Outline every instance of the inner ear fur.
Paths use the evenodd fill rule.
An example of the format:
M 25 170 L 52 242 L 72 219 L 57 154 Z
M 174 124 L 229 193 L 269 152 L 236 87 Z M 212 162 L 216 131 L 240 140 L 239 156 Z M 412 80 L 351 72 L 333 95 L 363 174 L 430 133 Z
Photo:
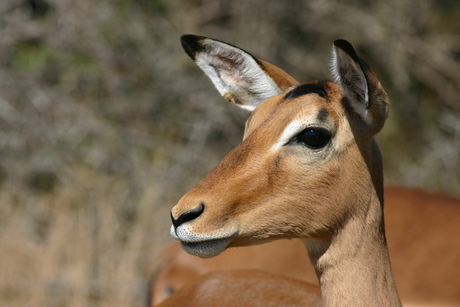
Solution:
M 233 104 L 252 111 L 259 104 L 269 98 L 283 92 L 288 88 L 299 83 L 297 81 L 281 69 L 272 64 L 257 58 L 242 49 L 220 41 L 200 36 L 192 35 L 183 35 L 181 39 L 182 46 L 186 52 L 196 63 L 211 80 L 221 95 Z
M 359 57 L 351 44 L 344 40 L 336 40 L 333 46 L 332 73 L 335 80 L 342 88 L 347 102 L 353 111 L 360 116 L 361 120 L 365 123 L 367 128 L 371 131 L 372 135 L 381 130 L 389 112 L 389 103 L 388 98 L 380 82 L 375 74 L 367 63 L 363 59 Z

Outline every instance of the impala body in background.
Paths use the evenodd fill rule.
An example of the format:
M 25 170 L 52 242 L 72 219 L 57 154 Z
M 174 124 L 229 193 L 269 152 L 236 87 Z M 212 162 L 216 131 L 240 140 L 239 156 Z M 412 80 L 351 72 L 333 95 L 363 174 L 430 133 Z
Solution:
M 298 238 L 303 242 L 318 277 L 324 306 L 401 306 L 391 267 L 385 233 L 383 206 L 384 201 L 382 159 L 374 137 L 382 128 L 389 113 L 388 97 L 376 76 L 346 40 L 336 40 L 333 46 L 332 72 L 335 82 L 316 81 L 300 84 L 276 66 L 260 60 L 241 49 L 216 40 L 187 34 L 181 38 L 186 52 L 209 77 L 223 97 L 235 104 L 252 112 L 247 122 L 243 141 L 223 159 L 215 168 L 181 199 L 171 212 L 172 223 L 171 234 L 187 253 L 205 258 L 217 256 L 229 247 L 253 245 L 279 239 Z M 172 294 L 162 305 L 215 306 L 215 300 L 241 302 L 243 297 L 259 305 L 263 299 L 273 301 L 274 297 L 267 298 L 265 289 L 276 280 L 268 276 L 256 284 L 262 285 L 259 296 L 244 287 L 227 292 L 222 287 L 210 292 L 210 285 L 236 284 L 226 275 L 216 278 L 217 273 L 208 275 L 197 284 L 185 287 Z M 285 305 L 299 305 L 290 301 L 291 297 L 284 295 L 278 299 Z M 288 281 L 284 276 L 285 284 L 294 289 L 296 280 Z M 304 289 L 306 297 L 317 298 L 316 294 Z
M 460 237 L 445 235 L 460 233 L 460 200 L 443 194 L 416 189 L 390 186 L 385 188 L 385 222 L 390 256 L 396 283 L 403 305 L 418 306 L 460 306 L 460 275 L 457 270 L 460 266 Z M 306 252 L 305 247 L 299 240 L 278 240 L 266 244 L 230 249 L 211 259 L 204 259 L 189 255 L 180 248 L 180 244 L 176 242 L 170 244 L 160 257 L 157 270 L 152 280 L 149 301 L 149 306 L 154 306 L 185 285 L 196 281 L 198 276 L 215 271 L 250 269 L 264 270 L 315 284 L 318 282 L 313 266 L 305 261 Z M 449 281 L 447 287 L 444 281 Z

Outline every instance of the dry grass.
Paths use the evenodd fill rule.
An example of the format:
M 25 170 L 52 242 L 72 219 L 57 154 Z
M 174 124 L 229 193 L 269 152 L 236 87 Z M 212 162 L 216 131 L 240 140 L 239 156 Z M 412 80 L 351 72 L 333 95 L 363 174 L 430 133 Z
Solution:
M 168 240 L 169 210 L 179 197 L 214 166 L 240 140 L 245 115 L 226 105 L 207 80 L 182 51 L 178 39 L 182 33 L 202 34 L 230 42 L 280 66 L 300 79 L 327 77 L 328 48 L 335 38 L 346 38 L 362 51 L 380 74 L 392 99 L 392 117 L 379 139 L 386 159 L 386 175 L 389 182 L 441 190 L 460 195 L 460 50 L 459 5 L 450 1 L 349 1 L 345 4 L 331 0 L 301 1 L 239 1 L 85 0 L 3 0 L 0 6 L 0 306 L 142 306 L 147 281 L 154 268 L 156 256 Z

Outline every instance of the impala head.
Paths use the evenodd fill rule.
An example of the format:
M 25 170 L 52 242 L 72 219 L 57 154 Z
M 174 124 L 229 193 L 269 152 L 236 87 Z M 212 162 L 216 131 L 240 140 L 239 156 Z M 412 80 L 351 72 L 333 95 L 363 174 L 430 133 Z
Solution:
M 182 44 L 186 52 L 209 77 L 223 97 L 235 104 L 252 112 L 247 122 L 243 141 L 222 160 L 209 174 L 181 199 L 171 212 L 173 223 L 171 235 L 180 240 L 184 249 L 189 253 L 203 257 L 212 257 L 231 246 L 251 245 L 282 238 L 301 238 L 327 245 L 335 234 L 348 219 L 358 215 L 365 216 L 371 199 L 377 197 L 382 201 L 383 185 L 380 153 L 372 137 L 382 128 L 389 111 L 388 99 L 376 76 L 364 61 L 358 57 L 351 45 L 343 40 L 334 41 L 332 67 L 334 82 L 316 81 L 300 84 L 285 72 L 273 65 L 263 61 L 236 47 L 205 37 L 186 35 L 182 37 Z

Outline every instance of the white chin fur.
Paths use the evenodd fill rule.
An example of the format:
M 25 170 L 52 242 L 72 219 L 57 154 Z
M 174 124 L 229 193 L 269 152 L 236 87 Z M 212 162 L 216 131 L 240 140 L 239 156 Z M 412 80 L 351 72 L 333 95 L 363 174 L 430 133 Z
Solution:
M 213 236 L 205 235 L 195 234 L 189 230 L 189 229 L 186 224 L 180 225 L 176 230 L 173 225 L 170 230 L 171 236 L 175 239 L 181 241 L 181 246 L 187 253 L 204 258 L 208 258 L 216 256 L 225 250 L 230 243 L 233 231 L 231 231 L 227 234 L 211 235 Z
M 176 235 L 174 225 L 171 225 L 170 232 L 171 237 L 176 240 L 179 240 L 179 237 Z
M 193 243 L 197 243 L 216 240 L 226 239 L 232 237 L 238 230 L 234 227 L 226 227 L 207 235 L 205 234 L 198 234 L 193 232 L 193 227 L 190 227 L 188 223 L 185 223 L 174 229 L 174 226 L 171 227 L 170 232 L 171 236 L 175 239 L 179 240 L 183 242 Z

